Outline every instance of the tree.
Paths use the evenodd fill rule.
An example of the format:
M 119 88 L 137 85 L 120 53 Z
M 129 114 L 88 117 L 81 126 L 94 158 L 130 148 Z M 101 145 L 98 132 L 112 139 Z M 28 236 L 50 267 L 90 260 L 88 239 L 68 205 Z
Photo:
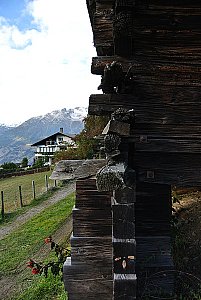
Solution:
M 44 161 L 41 159 L 43 158 L 39 158 L 34 162 L 33 167 L 36 168 L 40 168 L 44 166 Z
M 80 134 L 76 135 L 75 139 L 77 147 L 75 148 L 71 147 L 64 151 L 60 151 L 54 154 L 54 162 L 56 162 L 60 160 L 81 159 L 90 159 L 94 157 L 94 151 L 96 147 L 98 142 L 94 137 L 100 135 L 109 120 L 109 117 L 101 116 L 92 116 L 88 115 L 84 120 L 84 128 L 81 132 Z
M 22 160 L 21 164 L 22 168 L 24 168 L 28 166 L 28 158 L 26 157 L 25 156 Z
M 0 166 L 5 170 L 10 170 L 14 171 L 18 169 L 18 168 L 17 164 L 16 164 L 12 162 L 6 162 Z
M 105 116 L 94 116 L 88 115 L 84 120 L 84 128 L 81 133 L 76 136 L 76 142 L 78 145 L 78 152 L 81 159 L 84 159 L 89 158 L 87 159 L 93 158 L 94 154 L 94 149 L 95 149 L 98 142 L 95 138 L 101 134 L 104 128 L 108 122 L 109 121 L 109 117 Z

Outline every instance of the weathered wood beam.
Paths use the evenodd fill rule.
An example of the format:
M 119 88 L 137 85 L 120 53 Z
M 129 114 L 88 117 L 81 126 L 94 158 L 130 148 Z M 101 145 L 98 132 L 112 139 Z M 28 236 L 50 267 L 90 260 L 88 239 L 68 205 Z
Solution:
M 172 211 L 171 208 L 172 203 L 171 200 L 171 187 L 167 185 L 144 183 L 140 183 L 138 182 L 136 186 L 136 202 L 135 206 L 136 218 L 136 258 L 136 270 L 138 281 L 138 292 L 139 296 L 143 295 L 152 298 L 151 296 L 158 296 L 157 298 L 165 294 L 169 295 L 173 292 L 174 282 L 174 276 L 169 276 L 169 270 L 173 269 L 173 263 L 171 255 L 171 228 L 170 223 Z M 157 275 L 155 276 L 158 272 L 162 272 Z
M 73 210 L 73 234 L 71 237 L 71 257 L 67 258 L 63 268 L 63 276 L 65 289 L 68 291 L 68 300 L 78 300 L 82 299 L 87 300 L 94 300 L 98 298 L 101 300 L 108 299 L 112 300 L 113 283 L 112 276 L 112 234 L 111 205 L 111 197 L 110 193 L 98 193 L 96 187 L 96 180 L 91 178 L 89 179 L 80 179 L 76 181 L 76 199 L 75 208 Z
M 174 139 L 178 139 L 185 140 L 185 139 L 192 140 L 196 139 L 199 140 L 201 139 L 201 124 L 190 124 L 183 126 L 183 124 L 146 124 L 138 123 L 134 125 L 131 131 L 131 141 L 133 139 L 132 138 L 138 136 L 142 136 L 141 139 L 142 141 L 144 135 L 146 140 L 146 136 L 148 136 L 151 138 L 156 139 L 165 138 L 170 139 L 170 138 Z
M 103 46 L 113 46 L 113 9 L 106 9 L 108 10 L 104 10 L 97 12 L 94 14 L 93 25 L 94 43 L 95 47 L 98 46 L 102 45 Z
M 139 182 L 155 183 L 162 184 L 174 185 L 182 187 L 186 187 L 201 186 L 201 158 L 200 154 L 198 154 L 164 153 L 159 152 L 153 153 L 154 152 L 145 153 L 137 152 L 134 156 L 133 166 L 136 171 L 136 177 Z
M 97 237 L 76 237 L 72 235 L 70 240 L 71 246 L 71 259 L 72 263 L 76 263 L 80 262 L 85 263 L 94 264 L 97 266 L 102 267 L 105 265 L 110 266 L 110 270 L 112 270 L 112 249 L 111 245 L 112 241 L 112 237 L 111 236 L 105 237 L 95 236 Z
M 50 177 L 50 179 L 59 180 L 76 179 L 87 178 L 92 176 L 96 174 L 98 170 L 106 164 L 106 161 L 103 159 L 93 159 L 89 160 L 62 160 L 57 163 Z
M 136 274 L 114 274 L 114 299 L 125 300 L 125 299 L 132 300 L 136 299 L 136 285 L 137 281 Z
M 165 79 L 169 74 L 169 81 L 174 74 L 175 77 L 171 79 L 174 79 L 174 84 L 177 83 L 179 78 L 175 74 L 180 74 L 180 76 L 184 75 L 183 77 L 187 76 L 187 79 L 192 80 L 192 86 L 194 77 L 200 79 L 201 64 L 198 64 L 197 59 L 193 62 L 189 61 L 187 62 L 183 62 L 177 61 L 177 64 L 173 61 L 168 61 L 160 60 L 160 62 L 156 62 L 149 60 L 149 62 L 145 59 L 135 58 L 135 57 L 128 59 L 118 56 L 110 56 L 104 57 L 93 57 L 92 60 L 91 73 L 97 75 L 103 75 L 104 68 L 106 64 L 110 63 L 113 61 L 117 61 L 122 64 L 123 70 L 126 72 L 132 65 L 132 70 L 134 75 L 139 76 L 139 74 L 144 75 L 148 74 L 153 77 L 158 77 L 162 76 Z M 195 81 L 194 85 L 197 83 Z
M 134 204 L 115 204 L 117 205 L 113 205 L 112 210 L 113 208 L 113 236 L 114 238 L 131 239 L 135 237 L 135 219 Z
M 115 0 L 96 0 L 97 3 L 103 4 L 107 4 L 111 5 L 114 4 Z
M 112 234 L 111 225 L 112 221 L 111 218 L 111 212 L 110 210 L 93 208 L 83 209 L 74 208 L 72 212 L 73 216 L 73 232 L 74 236 L 83 237 L 105 236 L 108 236 Z
M 109 295 L 111 295 L 112 291 L 112 274 L 108 272 L 109 268 L 106 266 L 103 268 L 97 267 L 94 265 L 83 263 L 72 263 L 71 258 L 67 258 L 66 262 L 65 262 L 63 267 L 64 283 L 65 287 L 68 292 L 68 296 L 69 300 L 76 300 L 85 299 L 85 300 L 89 299 L 94 300 L 97 298 L 102 300 L 106 299 L 110 299 Z
M 172 216 L 171 187 L 167 185 L 156 184 L 150 183 L 139 183 L 138 181 L 136 191 L 136 202 L 135 206 L 136 222 L 136 235 L 141 237 L 146 236 L 158 236 L 160 235 L 164 237 L 170 237 L 171 233 L 171 225 L 170 223 Z
M 136 84 L 135 90 L 133 95 L 119 94 L 105 94 L 103 95 L 99 94 L 90 96 L 89 105 L 89 114 L 101 115 L 105 114 L 109 114 L 114 110 L 120 107 L 123 107 L 129 109 L 134 109 L 135 113 L 135 123 L 148 124 L 160 124 L 164 126 L 169 124 L 194 125 L 200 125 L 200 109 L 201 89 L 197 87 L 174 87 L 174 88 L 159 84 L 157 85 Z
M 135 142 L 135 148 L 137 152 L 155 152 L 176 153 L 201 153 L 201 138 L 199 139 L 185 139 L 185 135 L 183 138 L 179 138 L 175 139 L 170 136 L 165 138 L 163 137 L 157 137 L 142 135 L 138 136 L 136 135 L 129 139 L 130 142 Z
M 186 14 L 196 14 L 200 13 L 200 4 L 199 0 L 194 0 L 193 2 L 190 0 L 186 0 L 182 1 L 178 0 L 166 0 L 162 1 L 158 0 L 148 0 L 150 1 L 145 0 L 141 0 L 138 6 L 139 12 L 141 7 L 142 8 L 142 12 L 149 11 L 150 11 L 150 14 L 153 11 L 158 11 L 158 14 L 167 10 L 168 14 L 170 11 L 172 14 L 173 10 L 175 12 L 181 13 L 182 11 L 183 13 L 186 12 Z

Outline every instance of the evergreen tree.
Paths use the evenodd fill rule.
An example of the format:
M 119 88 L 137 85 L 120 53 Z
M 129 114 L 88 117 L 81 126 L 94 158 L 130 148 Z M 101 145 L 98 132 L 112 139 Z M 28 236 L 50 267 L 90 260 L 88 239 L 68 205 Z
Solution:
M 28 166 L 28 158 L 26 157 L 25 156 L 22 160 L 21 164 L 22 168 L 24 168 Z

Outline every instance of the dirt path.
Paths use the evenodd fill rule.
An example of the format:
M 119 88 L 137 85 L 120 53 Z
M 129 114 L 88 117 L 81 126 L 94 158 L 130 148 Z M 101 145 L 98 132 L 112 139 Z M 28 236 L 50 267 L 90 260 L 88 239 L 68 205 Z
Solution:
M 12 299 L 12 295 L 18 292 L 23 290 L 31 280 L 33 276 L 30 271 L 26 266 L 26 261 L 22 261 L 20 265 L 12 272 L 14 273 L 0 279 L 0 300 Z M 1 239 L 15 230 L 21 225 L 27 222 L 31 218 L 41 212 L 45 209 L 58 202 L 64 198 L 75 190 L 75 183 L 59 190 L 49 199 L 36 207 L 32 208 L 28 211 L 22 215 L 17 218 L 12 224 L 6 225 L 0 228 L 0 239 Z M 63 224 L 52 236 L 53 240 L 58 244 L 62 244 L 63 241 L 68 240 L 72 231 L 72 218 L 70 215 L 67 220 Z M 49 245 L 45 244 L 34 254 L 35 255 L 31 258 L 37 261 L 43 261 L 51 251 Z
M 65 187 L 60 189 L 51 197 L 46 201 L 45 201 L 37 206 L 30 209 L 26 212 L 18 217 L 17 218 L 17 219 L 10 224 L 3 226 L 0 229 L 0 240 L 4 238 L 4 237 L 20 227 L 22 225 L 25 223 L 34 216 L 38 214 L 44 210 L 45 209 L 56 203 L 62 199 L 63 199 L 68 195 L 75 191 L 75 183 L 73 183 Z

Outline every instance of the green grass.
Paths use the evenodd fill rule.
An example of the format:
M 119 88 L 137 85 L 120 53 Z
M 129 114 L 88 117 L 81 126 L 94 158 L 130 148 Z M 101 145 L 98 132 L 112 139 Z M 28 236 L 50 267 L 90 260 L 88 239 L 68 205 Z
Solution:
M 40 247 L 44 244 L 44 238 L 54 233 L 61 225 L 65 221 L 67 217 L 71 213 L 74 202 L 74 194 L 71 195 L 52 206 L 30 220 L 24 225 L 21 226 L 17 231 L 12 233 L 7 237 L 0 241 L 0 276 L 7 275 L 11 273 L 20 265 L 27 260 L 32 257 L 34 253 L 38 251 Z
M 9 223 L 15 220 L 18 216 L 27 211 L 31 208 L 36 206 L 40 204 L 44 201 L 48 200 L 58 189 L 59 188 L 53 187 L 46 192 L 30 202 L 30 204 L 26 204 L 28 205 L 21 207 L 23 208 L 18 208 L 18 209 L 12 212 L 6 212 L 3 219 L 1 214 L 0 216 L 0 227 L 6 225 L 4 224 Z
M 41 275 L 34 276 L 33 284 L 25 291 L 18 297 L 15 298 L 15 300 L 48 300 L 52 299 L 57 300 L 65 300 L 67 299 L 67 295 L 64 289 L 63 283 L 61 280 L 60 275 L 55 277 L 51 274 L 50 273 L 46 279 L 44 276 L 39 276 Z
M 45 182 L 45 176 L 46 174 L 49 179 L 50 174 L 51 176 L 52 171 L 47 171 L 49 172 L 44 172 L 40 173 L 30 174 L 22 176 L 12 177 L 10 178 L 0 179 L 0 191 L 3 191 L 4 193 L 5 212 L 8 213 L 12 212 L 16 210 L 20 207 L 19 192 L 19 186 L 23 187 L 22 188 L 22 194 L 23 204 L 26 205 L 30 204 L 33 198 L 32 186 L 32 182 L 34 179 L 36 192 L 36 197 L 37 197 L 46 191 Z M 50 187 L 54 186 L 54 181 L 52 180 L 48 180 L 49 186 Z

